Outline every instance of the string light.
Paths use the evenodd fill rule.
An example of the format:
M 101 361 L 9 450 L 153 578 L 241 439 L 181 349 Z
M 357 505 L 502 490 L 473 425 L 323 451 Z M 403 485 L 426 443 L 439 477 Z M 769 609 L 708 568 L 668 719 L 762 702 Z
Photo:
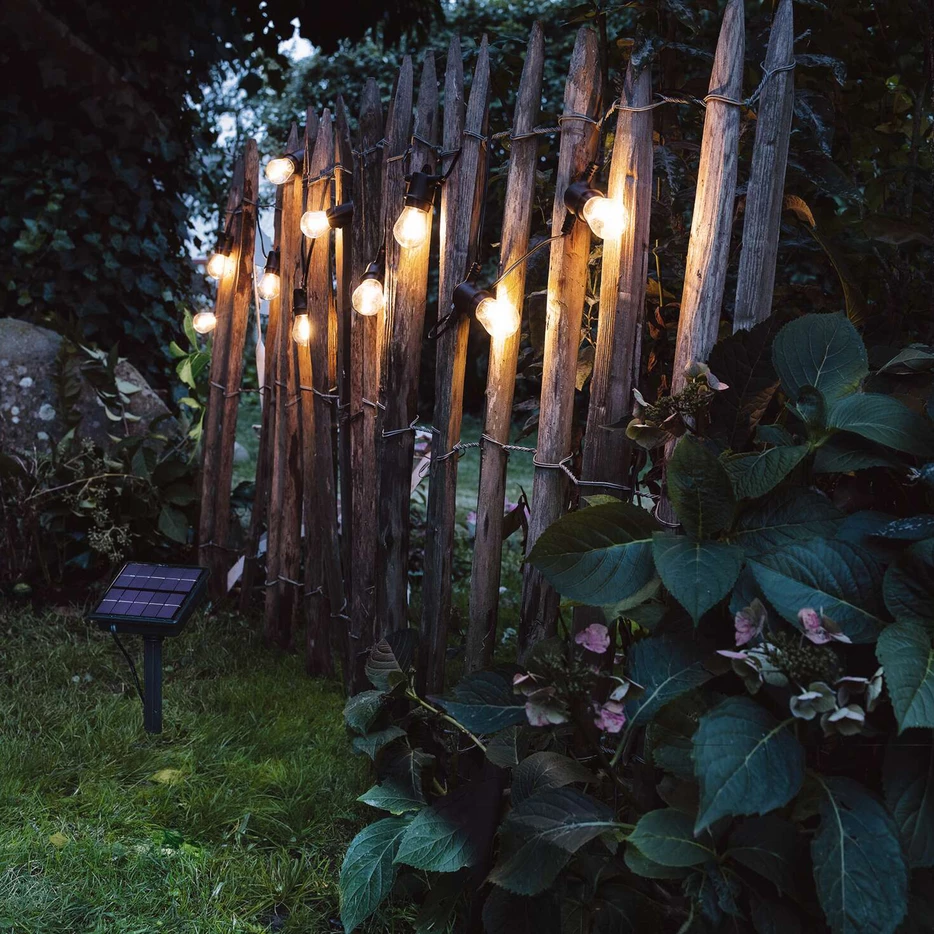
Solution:
M 385 302 L 383 282 L 384 268 L 384 250 L 381 250 L 377 260 L 369 264 L 364 272 L 360 282 L 353 292 L 351 299 L 353 308 L 362 315 L 367 316 L 377 315 L 383 309 Z
M 195 314 L 192 319 L 192 326 L 196 332 L 203 335 L 211 332 L 215 329 L 217 322 L 216 316 L 214 312 L 209 310 L 204 310 Z
M 206 265 L 206 271 L 209 276 L 217 280 L 221 279 L 232 267 L 231 255 L 233 247 L 233 238 L 225 232 L 221 232 L 218 237 L 215 249 Z
M 311 335 L 311 323 L 307 311 L 307 297 L 305 289 L 294 289 L 293 294 L 292 312 L 294 317 L 291 332 L 292 339 L 300 346 L 308 346 Z
M 325 234 L 330 230 L 343 228 L 351 221 L 353 214 L 353 205 L 351 201 L 326 210 L 314 211 L 308 211 L 303 214 L 300 220 L 300 227 L 304 235 L 310 239 L 315 239 Z
M 414 249 L 424 244 L 429 235 L 429 215 L 432 208 L 435 189 L 442 180 L 441 176 L 432 175 L 427 170 L 406 175 L 408 185 L 404 200 L 404 207 L 393 228 L 393 235 L 398 244 L 405 249 Z
M 280 254 L 278 249 L 273 249 L 267 254 L 264 272 L 258 284 L 257 289 L 260 298 L 267 301 L 277 298 L 280 293 L 281 282 L 279 273 L 280 267 Z
M 593 187 L 589 179 L 576 181 L 567 188 L 564 197 L 565 204 L 571 216 L 582 218 L 589 226 L 594 236 L 603 239 L 620 235 L 628 223 L 628 213 L 622 204 L 605 196 L 601 191 Z
M 516 333 L 520 326 L 520 316 L 518 310 L 510 303 L 497 298 L 489 291 L 481 288 L 471 281 L 465 281 L 456 287 L 453 294 L 455 314 L 473 314 L 493 339 L 503 340 Z
M 280 185 L 289 181 L 302 165 L 304 158 L 304 150 L 300 149 L 271 160 L 265 167 L 266 178 L 275 185 Z

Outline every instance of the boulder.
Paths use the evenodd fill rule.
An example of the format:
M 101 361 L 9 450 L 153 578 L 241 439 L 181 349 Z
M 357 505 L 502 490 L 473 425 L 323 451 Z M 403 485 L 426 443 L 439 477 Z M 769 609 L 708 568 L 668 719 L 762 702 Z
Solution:
M 50 330 L 16 319 L 0 319 L 0 449 L 21 451 L 44 450 L 67 431 L 60 388 L 62 384 L 62 336 Z M 73 412 L 81 417 L 75 434 L 105 447 L 113 443 L 110 436 L 121 437 L 145 434 L 154 418 L 169 415 L 169 409 L 137 370 L 125 360 L 121 360 L 114 370 L 129 400 L 125 410 L 140 419 L 115 422 L 108 417 L 103 403 L 90 381 L 73 365 L 68 370 L 78 378 L 78 390 L 72 401 Z M 157 426 L 160 432 L 171 436 L 180 430 L 174 418 L 166 418 Z

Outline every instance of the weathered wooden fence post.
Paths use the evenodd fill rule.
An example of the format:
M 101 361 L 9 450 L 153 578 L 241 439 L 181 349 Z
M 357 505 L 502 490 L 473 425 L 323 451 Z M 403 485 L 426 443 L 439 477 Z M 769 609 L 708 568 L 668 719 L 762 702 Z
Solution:
M 749 329 L 767 319 L 771 312 L 784 190 L 784 182 L 794 103 L 794 41 L 792 0 L 780 0 L 772 24 L 764 68 L 764 82 L 760 94 L 751 170 L 748 184 L 733 326 L 734 330 Z
M 651 103 L 651 73 L 647 66 L 636 76 L 630 63 L 625 77 L 617 119 L 608 185 L 608 196 L 624 214 L 625 220 L 621 235 L 604 239 L 597 340 L 582 464 L 582 480 L 622 485 L 628 479 L 630 446 L 623 431 L 607 428 L 623 419 L 631 411 L 634 374 L 638 373 L 640 349 L 637 345 L 637 326 L 644 312 L 652 190 L 653 124 L 651 110 L 639 112 L 634 108 L 648 108 Z M 620 494 L 611 486 L 606 488 L 590 487 L 587 492 Z
M 264 628 L 267 640 L 284 648 L 291 648 L 296 600 L 302 585 L 297 579 L 300 564 L 301 486 L 301 450 L 298 413 L 299 391 L 296 348 L 291 336 L 293 289 L 300 285 L 302 276 L 300 243 L 302 235 L 299 226 L 303 203 L 303 179 L 297 172 L 290 180 L 281 185 L 281 210 L 277 210 L 277 241 L 279 245 L 281 289 L 279 297 L 280 320 L 273 352 L 276 359 L 273 448 L 269 508 L 270 521 L 268 535 Z M 294 124 L 287 143 L 287 152 L 298 150 L 299 134 Z
M 529 550 L 544 530 L 563 513 L 567 505 L 567 478 L 560 466 L 570 455 L 576 371 L 590 246 L 590 230 L 586 224 L 578 220 L 567 235 L 553 242 L 550 260 L 538 449 L 528 541 Z M 560 235 L 565 219 L 564 193 L 567 187 L 585 173 L 595 154 L 599 135 L 600 81 L 599 54 L 596 33 L 584 26 L 578 33 L 567 80 L 561 126 L 561 137 L 551 234 Z M 525 565 L 519 640 L 520 652 L 556 630 L 558 596 L 536 569 Z
M 422 630 L 427 689 L 435 693 L 443 689 L 448 627 L 451 605 L 458 454 L 453 452 L 460 439 L 467 347 L 470 319 L 462 315 L 458 320 L 441 323 L 437 341 L 436 388 L 428 503 L 423 593 Z M 487 37 L 482 38 L 466 111 L 459 133 L 453 115 L 461 112 L 462 86 L 455 102 L 445 98 L 444 151 L 460 148 L 458 162 L 442 190 L 441 253 L 438 321 L 442 322 L 453 312 L 452 298 L 455 287 L 465 279 L 472 263 L 478 259 L 481 212 L 485 193 L 486 161 L 490 158 L 487 131 L 490 71 Z
M 503 524 L 508 452 L 501 446 L 509 442 L 518 355 L 522 329 L 506 338 L 491 337 L 480 469 L 476 529 L 470 585 L 470 604 L 466 652 L 466 669 L 472 671 L 491 665 L 498 609 L 503 540 Z M 532 132 L 538 119 L 544 61 L 544 44 L 541 23 L 534 23 L 517 94 L 511 137 L 500 254 L 499 276 L 527 252 L 535 192 L 535 168 L 539 137 Z M 497 286 L 496 297 L 523 312 L 527 266 L 520 262 Z
M 220 282 L 215 307 L 217 322 L 214 337 L 208 409 L 202 441 L 204 451 L 199 538 L 199 558 L 211 569 L 210 588 L 212 598 L 218 600 L 226 596 L 228 570 L 232 562 L 229 557 L 230 498 L 237 416 L 243 368 L 243 356 L 250 306 L 253 294 L 253 261 L 258 183 L 258 149 L 253 139 L 247 141 L 243 157 L 238 160 L 230 202 L 227 207 L 231 218 L 230 228 L 234 244 L 235 268 Z
M 414 444 L 413 424 L 417 416 L 417 391 L 426 301 L 431 224 L 430 211 L 426 221 L 428 234 L 420 245 L 402 249 L 390 231 L 402 206 L 402 186 L 395 181 L 409 147 L 409 163 L 414 171 L 433 170 L 436 155 L 434 146 L 438 93 L 433 52 L 425 53 L 411 144 L 406 146 L 411 113 L 412 69 L 409 58 L 403 65 L 387 129 L 383 211 L 386 223 L 387 291 L 386 300 L 386 349 L 381 377 L 383 412 L 380 469 L 379 514 L 380 565 L 378 576 L 378 613 L 384 633 L 407 627 L 407 602 L 410 489 Z
M 685 386 L 685 371 L 693 362 L 705 362 L 717 338 L 727 267 L 734 210 L 745 42 L 743 0 L 728 0 L 718 42 L 709 86 L 695 201 L 688 249 L 671 387 L 674 394 Z
M 377 427 L 378 423 L 379 369 L 384 312 L 381 308 L 375 315 L 367 315 L 351 312 L 351 403 L 346 424 L 349 428 L 353 479 L 352 483 L 351 558 L 348 570 L 351 587 L 350 614 L 349 671 L 345 673 L 351 694 L 362 690 L 366 683 L 363 667 L 364 654 L 375 641 L 378 515 Z M 371 77 L 365 84 L 358 124 L 358 148 L 354 158 L 354 188 L 355 212 L 352 232 L 353 284 L 358 286 L 367 266 L 378 258 L 383 235 L 380 182 L 381 161 L 379 147 L 383 132 L 383 116 L 376 82 Z

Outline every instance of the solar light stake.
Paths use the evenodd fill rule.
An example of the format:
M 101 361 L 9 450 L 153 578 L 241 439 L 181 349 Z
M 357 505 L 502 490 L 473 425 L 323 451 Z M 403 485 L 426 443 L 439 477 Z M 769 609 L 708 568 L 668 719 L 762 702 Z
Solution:
M 147 733 L 157 734 L 162 732 L 162 647 L 163 637 L 147 635 L 144 639 L 144 681 L 145 685 L 144 704 L 144 727 Z

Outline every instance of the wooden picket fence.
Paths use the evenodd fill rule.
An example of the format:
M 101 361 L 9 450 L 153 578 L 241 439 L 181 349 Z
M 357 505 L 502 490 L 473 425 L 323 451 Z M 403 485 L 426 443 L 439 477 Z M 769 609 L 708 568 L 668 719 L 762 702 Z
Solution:
M 251 140 L 237 164 L 227 210 L 235 260 L 218 287 L 209 404 L 205 423 L 200 555 L 212 571 L 213 596 L 224 598 L 235 562 L 242 561 L 241 606 L 250 606 L 260 572 L 265 586 L 264 629 L 269 642 L 291 649 L 303 618 L 308 672 L 325 675 L 340 656 L 348 691 L 362 688 L 364 654 L 383 634 L 410 626 L 409 532 L 419 373 L 423 353 L 435 353 L 436 388 L 431 447 L 418 671 L 422 688 L 437 692 L 443 685 L 452 592 L 455 507 L 469 319 L 452 311 L 452 295 L 476 262 L 493 138 L 509 148 L 496 297 L 523 311 L 537 153 L 543 137 L 555 137 L 559 147 L 551 230 L 541 402 L 527 548 L 571 505 L 574 488 L 628 498 L 632 455 L 625 433 L 607 429 L 628 415 L 639 378 L 652 192 L 653 108 L 680 102 L 653 98 L 650 71 L 627 71 L 618 101 L 602 101 L 598 37 L 588 26 L 578 32 L 557 127 L 538 127 L 545 45 L 540 25 L 531 32 L 510 130 L 490 135 L 490 51 L 485 38 L 478 47 L 467 96 L 460 41 L 451 41 L 440 96 L 434 53 L 423 55 L 418 83 L 410 56 L 402 63 L 385 119 L 375 81 L 367 81 L 353 141 L 340 97 L 334 114 L 308 112 L 303 134 L 293 126 L 284 151 L 304 153 L 302 169 L 276 189 L 275 245 L 280 255 L 281 292 L 269 303 L 255 500 L 244 555 L 231 548 L 230 485 L 247 320 L 254 291 L 252 262 L 259 172 L 256 146 Z M 762 81 L 751 98 L 743 101 L 744 28 L 742 0 L 728 0 L 711 75 L 672 384 L 677 392 L 688 363 L 705 360 L 717 338 L 734 212 L 741 107 L 756 107 L 758 115 L 740 261 L 734 326 L 749 328 L 770 314 L 793 95 L 792 0 L 778 2 Z M 520 334 L 491 338 L 466 652 L 469 671 L 491 663 L 499 594 L 509 440 Z M 582 453 L 572 447 L 572 414 L 592 236 L 586 222 L 566 224 L 565 189 L 602 166 L 596 178 L 628 221 L 603 243 L 597 341 Z M 435 340 L 424 339 L 431 242 L 403 250 L 392 236 L 410 173 L 422 171 L 441 176 L 439 302 Z M 524 567 L 520 651 L 556 631 L 558 596 L 534 568 Z M 350 296 L 370 263 L 385 254 L 384 307 L 378 315 L 354 313 Z M 299 232 L 300 215 L 353 200 L 353 223 L 310 242 Z M 306 294 L 311 336 L 305 345 L 292 340 L 295 289 Z M 613 130 L 612 152 L 604 153 L 604 132 Z

